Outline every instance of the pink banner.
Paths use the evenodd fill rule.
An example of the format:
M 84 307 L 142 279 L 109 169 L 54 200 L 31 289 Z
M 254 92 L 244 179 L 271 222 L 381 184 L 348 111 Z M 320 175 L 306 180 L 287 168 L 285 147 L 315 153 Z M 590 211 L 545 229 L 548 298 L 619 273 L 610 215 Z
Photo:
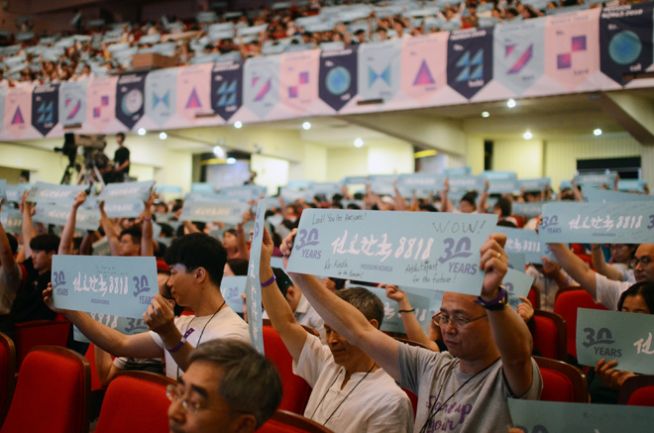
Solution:
M 431 98 L 447 84 L 446 73 L 447 60 L 446 62 L 448 33 L 444 31 L 430 35 L 404 39 L 402 50 L 401 63 L 402 67 L 401 74 L 401 88 L 404 94 L 412 98 L 422 100 Z
M 202 117 L 207 116 L 211 117 L 213 113 L 210 100 L 211 84 L 211 74 L 212 64 L 200 64 L 179 69 L 177 80 L 177 91 L 176 110 L 177 118 L 181 117 L 184 124 L 188 124 L 188 121 L 194 122 L 199 121 Z M 185 123 L 182 119 L 186 119 Z
M 288 53 L 281 56 L 280 92 L 282 104 L 294 110 L 304 113 L 315 105 L 323 106 L 318 97 L 318 84 L 319 62 L 320 50 L 312 50 Z
M 88 97 L 86 121 L 83 129 L 87 132 L 93 133 L 110 132 L 121 129 L 118 124 L 115 113 L 115 101 L 117 77 L 93 77 L 89 82 L 87 93 Z
M 8 139 L 27 138 L 39 134 L 31 127 L 31 117 L 32 87 L 23 87 L 14 89 L 8 93 L 5 99 L 5 105 L 3 123 L 3 131 L 2 136 Z

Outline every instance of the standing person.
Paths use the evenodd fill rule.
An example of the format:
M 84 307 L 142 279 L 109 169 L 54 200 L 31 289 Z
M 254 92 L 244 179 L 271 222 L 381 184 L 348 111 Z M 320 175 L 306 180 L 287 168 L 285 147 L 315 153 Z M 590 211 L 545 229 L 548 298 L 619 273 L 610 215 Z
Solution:
M 115 182 L 124 182 L 129 174 L 130 164 L 130 152 L 128 148 L 124 145 L 125 138 L 125 134 L 121 132 L 116 134 L 116 141 L 119 147 L 115 152 L 114 157 L 114 164 Z

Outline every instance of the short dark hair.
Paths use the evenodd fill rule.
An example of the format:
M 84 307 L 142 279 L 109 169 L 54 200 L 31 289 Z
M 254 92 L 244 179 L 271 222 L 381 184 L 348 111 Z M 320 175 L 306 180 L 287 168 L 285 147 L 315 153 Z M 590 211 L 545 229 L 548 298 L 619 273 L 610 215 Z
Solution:
M 499 209 L 501 213 L 501 217 L 506 217 L 511 216 L 512 212 L 512 201 L 505 197 L 499 197 L 497 201 L 494 206 L 494 209 Z
M 468 191 L 461 197 L 460 201 L 465 201 L 469 203 L 476 208 L 477 192 L 475 191 Z
M 18 242 L 16 238 L 16 237 L 9 233 L 6 233 L 7 238 L 13 255 L 17 255 L 18 246 Z
M 369 320 L 376 319 L 380 327 L 384 317 L 384 306 L 381 300 L 374 294 L 370 291 L 362 287 L 353 287 L 346 289 L 338 290 L 336 293 L 339 297 L 355 307 Z
M 130 235 L 132 238 L 134 243 L 138 243 L 141 241 L 142 235 L 141 230 L 137 227 L 133 226 L 122 230 L 120 233 L 119 239 L 120 239 L 125 235 Z
M 218 393 L 232 409 L 255 415 L 257 428 L 272 416 L 281 402 L 282 392 L 281 380 L 274 365 L 250 345 L 238 340 L 226 338 L 213 340 L 202 344 L 192 351 L 189 360 L 189 366 L 195 362 L 204 362 L 213 364 L 222 369 L 222 379 L 218 389 Z
M 228 258 L 227 262 L 235 276 L 247 276 L 248 270 L 249 261 L 247 259 L 237 258 L 229 259 Z
M 173 241 L 166 254 L 166 261 L 169 265 L 182 264 L 190 271 L 202 267 L 207 271 L 211 280 L 216 286 L 220 286 L 223 276 L 224 268 L 227 258 L 226 250 L 218 240 L 208 235 L 201 233 L 193 233 L 181 237 Z
M 124 141 L 125 137 L 125 134 L 122 132 L 118 132 L 116 135 L 116 137 L 121 137 Z
M 620 296 L 617 307 L 618 311 L 622 310 L 623 305 L 627 297 L 636 296 L 642 296 L 650 312 L 650 314 L 654 314 L 654 283 L 646 281 L 642 281 L 636 283 L 631 286 L 625 291 Z
M 58 236 L 51 234 L 42 234 L 36 236 L 32 238 L 29 244 L 30 248 L 34 251 L 57 252 L 59 246 L 60 240 Z

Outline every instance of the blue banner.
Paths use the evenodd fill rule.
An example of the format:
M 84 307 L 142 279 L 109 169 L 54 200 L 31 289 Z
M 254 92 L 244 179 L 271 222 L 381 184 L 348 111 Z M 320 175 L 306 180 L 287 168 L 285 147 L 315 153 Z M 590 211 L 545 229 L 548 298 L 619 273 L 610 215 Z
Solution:
M 116 89 L 115 117 L 130 130 L 144 115 L 145 99 L 144 95 L 147 72 L 140 72 L 138 73 L 131 73 L 120 76 L 117 82 Z
M 48 183 L 39 181 L 31 188 L 28 201 L 39 204 L 44 203 L 52 203 L 62 205 L 72 205 L 75 198 L 80 192 L 84 190 L 85 186 L 81 185 L 61 185 Z
M 175 116 L 177 91 L 176 87 L 177 77 L 177 69 L 162 69 L 150 72 L 147 76 L 145 82 L 145 115 L 154 121 L 157 125 L 162 126 L 170 119 Z
M 220 116 L 223 120 L 228 121 L 240 108 L 242 104 L 242 62 L 229 62 L 217 63 L 213 65 L 211 80 L 211 105 L 214 112 Z
M 260 353 L 264 354 L 262 327 L 262 309 L 261 292 L 260 269 L 260 262 L 263 237 L 264 223 L 266 209 L 264 203 L 260 202 L 257 207 L 255 217 L 253 235 L 250 250 L 250 254 L 245 292 L 247 297 L 247 305 L 246 303 L 249 331 L 252 344 Z
M 567 243 L 575 242 L 586 243 L 629 243 L 638 244 L 644 242 L 651 242 L 654 238 L 654 201 L 640 202 L 626 202 L 614 204 L 608 203 L 548 203 L 543 206 L 543 214 L 540 229 L 540 236 L 542 241 L 550 243 L 558 242 Z
M 221 284 L 221 292 L 229 307 L 237 313 L 243 314 L 243 296 L 245 292 L 247 276 L 230 276 L 228 277 L 223 277 Z
M 249 204 L 236 201 L 229 201 L 191 200 L 185 202 L 180 219 L 182 221 L 218 222 L 222 222 L 228 224 L 237 224 L 242 222 L 244 213 L 249 209 Z
M 305 209 L 302 215 L 292 254 L 287 269 L 292 272 L 326 276 L 372 282 L 383 282 L 402 286 L 443 291 L 452 291 L 475 295 L 480 293 L 483 274 L 479 268 L 479 249 L 495 228 L 496 215 L 332 210 Z
M 399 39 L 380 42 L 364 44 L 359 48 L 358 59 L 358 81 L 359 95 L 360 99 L 365 101 L 378 100 L 391 100 L 398 90 L 400 85 L 400 63 L 398 60 L 400 57 L 401 41 Z
M 343 50 L 335 51 L 321 51 L 319 71 L 319 86 L 318 91 L 320 99 L 333 109 L 338 112 L 349 102 L 356 97 L 358 92 L 357 81 L 357 52 L 355 47 Z
M 577 357 L 579 364 L 593 366 L 601 359 L 618 361 L 617 369 L 644 374 L 654 374 L 654 346 L 653 342 L 654 324 L 654 315 L 648 314 L 641 314 L 580 308 L 578 311 L 576 335 Z
M 51 278 L 53 291 L 53 303 L 56 308 L 84 311 L 92 313 L 112 314 L 130 318 L 140 319 L 158 290 L 155 257 L 109 257 L 54 255 L 52 262 Z
M 468 100 L 478 93 L 493 77 L 493 28 L 483 29 L 454 31 L 449 35 L 447 55 L 447 77 L 448 85 Z
M 509 398 L 508 402 L 511 418 L 515 427 L 519 427 L 528 433 L 599 433 L 609 432 L 650 433 L 654 424 L 654 409 L 647 407 L 591 403 L 567 403 L 544 401 L 515 399 Z
M 32 94 L 32 126 L 45 137 L 59 122 L 59 84 L 47 84 L 42 86 L 36 86 Z

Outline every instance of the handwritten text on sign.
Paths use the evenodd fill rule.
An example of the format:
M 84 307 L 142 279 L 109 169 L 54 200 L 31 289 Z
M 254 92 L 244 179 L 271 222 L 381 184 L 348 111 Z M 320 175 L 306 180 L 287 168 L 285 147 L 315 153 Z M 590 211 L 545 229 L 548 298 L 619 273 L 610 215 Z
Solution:
M 632 433 L 641 433 L 650 432 L 654 419 L 654 409 L 647 407 L 581 403 L 568 403 L 514 399 L 508 398 L 508 404 L 513 426 L 520 427 L 527 433 L 611 433 L 625 431 Z
M 248 318 L 248 327 L 252 344 L 260 353 L 264 354 L 262 323 L 260 267 L 260 259 L 262 247 L 266 208 L 264 202 L 260 201 L 257 206 L 254 223 L 247 277 L 245 290 L 247 298 L 247 302 L 246 306 Z
M 149 330 L 143 319 L 127 318 L 114 315 L 106 314 L 91 313 L 93 319 L 102 324 L 113 329 L 115 329 L 124 334 L 135 334 L 145 332 Z M 80 342 L 89 343 L 91 342 L 81 333 L 77 327 L 73 327 L 73 339 Z
M 114 257 L 57 255 L 53 257 L 51 278 L 53 290 L 53 301 L 56 308 L 84 311 L 92 313 L 112 314 L 130 318 L 141 318 L 152 298 L 158 291 L 155 257 Z
M 288 266 L 288 271 L 364 281 L 389 283 L 404 286 L 444 291 L 453 291 L 470 294 L 480 294 L 483 273 L 479 270 L 479 249 L 495 227 L 496 215 L 466 215 L 458 214 L 306 209 L 303 213 Z
M 237 224 L 241 222 L 244 214 L 249 208 L 248 204 L 244 202 L 219 200 L 192 200 L 185 203 L 180 219 L 183 221 L 190 221 L 213 222 L 219 221 L 228 224 Z
M 578 314 L 576 335 L 578 360 L 580 364 L 594 366 L 601 358 L 618 360 L 618 369 L 645 374 L 654 374 L 654 344 L 653 340 L 654 328 L 654 316 L 647 314 L 640 314 L 587 309 L 579 309 Z
M 654 238 L 654 201 L 642 202 L 625 202 L 613 204 L 603 203 L 548 203 L 543 206 L 543 215 L 540 230 L 541 240 L 550 242 L 614 243 L 632 243 L 651 242 Z

